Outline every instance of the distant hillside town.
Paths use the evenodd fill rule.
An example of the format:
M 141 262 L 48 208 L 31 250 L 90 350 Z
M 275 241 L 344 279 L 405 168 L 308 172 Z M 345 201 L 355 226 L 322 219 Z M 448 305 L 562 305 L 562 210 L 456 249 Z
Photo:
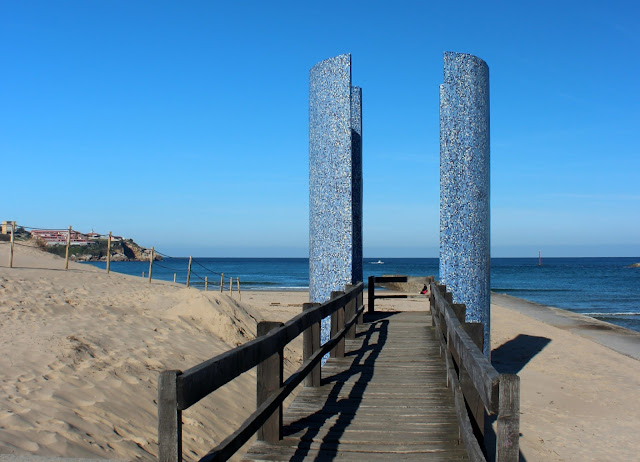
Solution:
M 70 246 L 70 259 L 76 261 L 106 261 L 108 248 L 108 236 L 94 232 L 85 233 L 75 230 L 47 229 L 37 229 L 27 230 L 15 221 L 2 221 L 0 228 L 0 241 L 9 241 L 13 229 L 15 241 L 27 241 L 33 245 L 53 254 L 64 256 L 68 238 Z M 126 239 L 121 236 L 111 235 L 110 261 L 148 261 L 151 257 L 151 250 L 140 246 L 131 239 Z M 154 254 L 154 260 L 162 260 L 161 256 Z

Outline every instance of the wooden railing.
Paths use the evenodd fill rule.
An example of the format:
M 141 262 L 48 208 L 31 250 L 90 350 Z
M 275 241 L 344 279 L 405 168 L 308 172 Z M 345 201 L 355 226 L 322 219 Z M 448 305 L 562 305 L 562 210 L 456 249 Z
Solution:
M 484 414 L 497 415 L 497 428 L 495 442 L 495 456 L 491 453 L 489 459 L 501 462 L 513 462 L 519 460 L 519 424 L 520 390 L 519 377 L 514 374 L 499 374 L 482 352 L 483 332 L 482 323 L 465 323 L 465 305 L 452 303 L 451 293 L 446 292 L 446 286 L 430 283 L 430 301 L 432 320 L 441 344 L 441 353 L 445 356 L 447 368 L 447 383 L 453 390 L 456 409 L 462 440 L 472 461 L 485 461 L 486 457 L 479 442 L 478 436 L 484 447 Z
M 159 460 L 165 462 L 182 461 L 182 440 L 181 413 L 186 409 L 243 373 L 257 366 L 257 409 L 240 427 L 206 455 L 200 461 L 224 461 L 230 457 L 258 431 L 258 439 L 276 443 L 282 436 L 282 402 L 305 379 L 305 386 L 320 386 L 320 363 L 323 356 L 330 352 L 332 356 L 344 357 L 344 338 L 355 338 L 355 324 L 362 321 L 364 307 L 362 303 L 363 282 L 353 286 L 347 286 L 346 292 L 332 292 L 330 301 L 323 304 L 304 304 L 302 313 L 286 323 L 262 322 L 258 324 L 258 338 L 182 372 L 178 370 L 169 370 L 160 372 L 158 388 L 158 424 Z M 303 365 L 287 379 L 283 381 L 283 351 L 285 346 L 303 332 Z M 320 347 L 320 321 L 331 315 L 331 339 Z
M 375 293 L 375 284 L 378 283 L 382 284 L 387 283 L 404 283 L 408 282 L 408 276 L 369 276 L 368 281 L 368 313 L 372 313 L 375 312 L 375 299 L 404 298 L 424 297 L 424 295 L 395 294 L 391 294 L 383 292 L 379 292 L 379 296 Z M 435 281 L 433 276 L 429 276 L 425 278 L 425 285 Z

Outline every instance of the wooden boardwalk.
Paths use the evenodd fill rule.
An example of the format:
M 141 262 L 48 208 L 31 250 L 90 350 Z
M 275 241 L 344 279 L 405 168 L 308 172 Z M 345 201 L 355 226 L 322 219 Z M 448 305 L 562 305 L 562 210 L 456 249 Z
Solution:
M 303 389 L 284 413 L 283 439 L 277 445 L 257 441 L 246 454 L 244 460 L 249 461 L 355 460 L 359 461 L 380 460 L 423 460 L 436 461 L 469 460 L 464 447 L 459 441 L 459 429 L 451 390 L 447 388 L 445 364 L 439 353 L 440 345 L 434 334 L 430 316 L 425 312 L 406 312 L 392 313 L 378 312 L 365 317 L 365 324 L 358 325 L 356 339 L 346 341 L 346 354 L 344 358 L 331 358 L 322 369 L 322 386 L 313 388 L 309 387 Z

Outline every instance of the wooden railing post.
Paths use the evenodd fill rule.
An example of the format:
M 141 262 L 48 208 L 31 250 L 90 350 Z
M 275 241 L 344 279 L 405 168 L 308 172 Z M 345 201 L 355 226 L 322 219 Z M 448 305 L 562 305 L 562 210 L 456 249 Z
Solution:
M 315 323 L 303 332 L 303 363 L 314 354 L 320 347 L 320 323 Z M 319 387 L 321 383 L 321 365 L 317 364 L 307 376 L 304 381 L 304 387 Z M 307 311 L 321 305 L 318 303 L 305 303 L 303 306 L 303 311 Z
M 357 297 L 356 310 L 359 310 L 363 305 L 363 291 L 360 291 Z M 363 319 L 364 313 L 365 312 L 361 311 L 358 317 L 358 318 L 357 324 L 361 324 L 365 321 Z
M 434 320 L 435 312 L 435 297 L 432 291 L 430 291 L 429 298 L 429 302 L 431 317 L 431 326 L 435 326 L 436 325 Z
M 355 298 L 346 305 L 345 310 L 345 322 L 351 320 L 355 314 L 357 309 L 357 299 Z M 357 325 L 353 324 L 346 334 L 345 339 L 355 339 L 356 330 L 356 326 Z M 345 287 L 347 291 L 351 290 L 354 286 L 353 284 L 349 284 Z
M 499 410 L 497 420 L 496 451 L 496 462 L 514 462 L 519 460 L 519 428 L 520 406 L 520 380 L 518 376 L 514 374 L 500 374 L 499 397 Z
M 283 345 L 279 352 L 268 358 L 257 366 L 257 407 L 261 405 L 268 399 L 271 394 L 276 392 L 283 384 Z M 270 443 L 276 443 L 282 438 L 282 406 L 279 407 L 258 431 L 256 439 Z M 262 321 L 258 323 L 257 332 L 258 337 L 266 335 L 271 331 L 285 325 L 280 322 Z
M 166 370 L 159 373 L 158 390 L 158 437 L 159 451 L 158 458 L 159 462 L 182 462 L 182 429 L 181 412 L 178 408 L 177 383 L 177 378 L 182 372 L 178 370 Z
M 368 281 L 368 313 L 374 313 L 374 303 L 375 297 L 374 293 L 375 287 L 375 276 L 369 276 Z
M 331 314 L 331 322 L 330 337 L 333 338 L 344 326 L 344 313 L 345 315 L 344 307 L 342 307 L 337 310 Z M 340 358 L 344 357 L 345 351 L 345 342 L 343 337 L 338 343 L 335 348 L 331 350 L 330 357 L 335 357 Z M 345 291 L 332 291 L 330 299 L 334 299 L 344 295 Z

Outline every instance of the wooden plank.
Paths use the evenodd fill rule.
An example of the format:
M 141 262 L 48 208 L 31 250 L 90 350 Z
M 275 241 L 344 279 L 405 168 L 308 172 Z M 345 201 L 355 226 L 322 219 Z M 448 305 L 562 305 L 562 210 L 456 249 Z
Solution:
M 289 447 L 281 444 L 275 445 L 256 444 L 247 454 L 244 460 L 278 461 L 305 460 L 329 460 L 362 461 L 412 460 L 421 461 L 426 460 L 439 462 L 444 461 L 469 460 L 464 449 L 427 449 L 416 451 L 394 451 L 382 452 L 350 450 L 341 446 L 334 450 L 327 448 L 316 449 L 307 444 L 302 443 L 296 447 Z
M 520 397 L 520 380 L 518 376 L 514 374 L 500 374 L 499 412 L 497 420 L 496 449 L 496 462 L 514 462 L 519 460 L 519 431 Z
M 382 321 L 358 326 L 356 339 L 345 343 L 348 351 L 344 358 L 331 358 L 322 369 L 322 386 L 302 389 L 284 414 L 284 440 L 275 445 L 254 444 L 244 459 L 249 460 L 413 460 L 468 460 L 465 449 L 460 445 L 459 427 L 454 408 L 454 396 L 446 387 L 446 372 L 443 361 L 439 356 L 439 341 L 434 338 L 426 316 L 400 313 Z

